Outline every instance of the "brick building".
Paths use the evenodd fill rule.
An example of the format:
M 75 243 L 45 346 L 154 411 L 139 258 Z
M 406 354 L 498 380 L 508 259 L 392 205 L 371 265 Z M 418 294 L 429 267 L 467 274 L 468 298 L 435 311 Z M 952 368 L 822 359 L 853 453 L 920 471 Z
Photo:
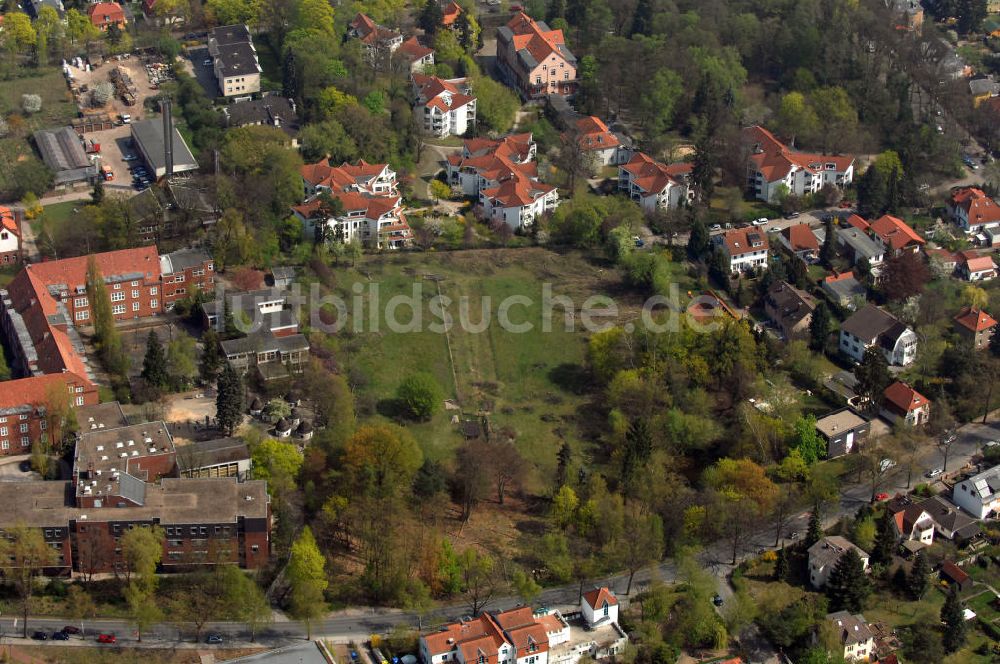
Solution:
M 27 454 L 35 442 L 48 442 L 48 430 L 47 408 L 50 400 L 64 393 L 69 403 L 74 406 L 89 406 L 98 403 L 98 392 L 96 386 L 87 379 L 70 372 L 58 374 L 50 374 L 3 382 L 0 391 L 0 455 Z

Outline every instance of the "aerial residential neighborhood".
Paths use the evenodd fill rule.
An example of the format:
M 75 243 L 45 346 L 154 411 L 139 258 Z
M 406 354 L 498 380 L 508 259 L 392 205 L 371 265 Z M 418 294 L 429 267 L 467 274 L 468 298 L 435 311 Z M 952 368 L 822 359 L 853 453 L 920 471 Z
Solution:
M 992 664 L 1000 659 L 1000 203 L 1000 3 L 987 0 L 512 2 L 505 0 L 273 0 L 25 0 L 0 6 L 0 497 L 0 660 L 18 662 L 339 662 L 343 664 L 900 664 Z

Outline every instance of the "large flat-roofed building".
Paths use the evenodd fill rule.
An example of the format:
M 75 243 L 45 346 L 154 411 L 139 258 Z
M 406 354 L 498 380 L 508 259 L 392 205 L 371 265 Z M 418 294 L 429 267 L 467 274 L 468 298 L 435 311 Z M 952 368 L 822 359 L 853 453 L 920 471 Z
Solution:
M 247 96 L 260 91 L 260 75 L 262 70 L 248 27 L 243 24 L 216 27 L 211 31 L 208 44 L 209 52 L 213 60 L 213 69 L 221 95 L 226 97 L 235 96 Z
M 177 447 L 177 465 L 180 476 L 200 478 L 215 477 L 236 477 L 243 480 L 248 478 L 252 466 L 251 457 L 248 447 L 242 439 L 231 437 L 220 439 L 194 442 Z
M 37 130 L 33 135 L 36 146 L 44 162 L 54 175 L 54 185 L 58 188 L 79 184 L 84 185 L 94 184 L 98 175 L 98 167 L 86 153 L 82 138 L 69 126 L 56 129 Z
M 164 136 L 164 127 L 162 119 L 151 119 L 131 123 L 131 133 L 134 144 L 150 172 L 157 178 L 167 175 L 167 167 L 166 144 Z M 172 174 L 196 171 L 199 167 L 195 158 L 178 130 L 173 126 L 172 131 Z

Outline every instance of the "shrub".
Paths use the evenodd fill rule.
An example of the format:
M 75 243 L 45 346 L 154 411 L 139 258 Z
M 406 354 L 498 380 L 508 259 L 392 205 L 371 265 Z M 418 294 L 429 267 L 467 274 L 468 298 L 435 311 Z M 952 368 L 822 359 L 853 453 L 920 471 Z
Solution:
M 22 94 L 22 108 L 25 113 L 30 114 L 40 112 L 42 107 L 42 100 L 40 96 L 36 94 Z

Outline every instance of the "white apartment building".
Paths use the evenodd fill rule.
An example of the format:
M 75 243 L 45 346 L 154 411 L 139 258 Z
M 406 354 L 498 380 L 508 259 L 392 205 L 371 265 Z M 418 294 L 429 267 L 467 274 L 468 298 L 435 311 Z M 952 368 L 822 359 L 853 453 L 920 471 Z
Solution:
M 414 111 L 418 123 L 426 133 L 440 138 L 451 135 L 462 136 L 475 126 L 477 101 L 473 94 L 467 78 L 446 79 L 414 73 L 412 79 L 415 100 Z

